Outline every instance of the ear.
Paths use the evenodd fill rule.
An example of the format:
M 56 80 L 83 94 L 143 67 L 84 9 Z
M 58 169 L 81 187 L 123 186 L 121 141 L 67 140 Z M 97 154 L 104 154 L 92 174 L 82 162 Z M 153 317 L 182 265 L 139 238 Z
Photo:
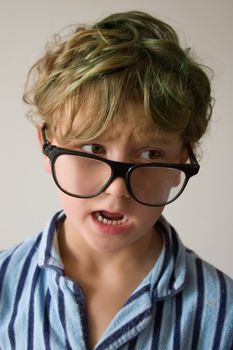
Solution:
M 187 162 L 189 155 L 188 157 L 188 152 L 187 147 L 183 147 L 182 152 L 181 150 L 180 162 L 181 164 L 185 164 Z
M 45 168 L 46 172 L 51 173 L 51 166 L 49 158 L 45 155 L 44 156 L 44 170 Z M 39 143 L 42 149 L 43 146 L 42 137 L 42 136 L 40 127 L 38 127 L 37 130 L 37 138 Z
M 42 148 L 42 136 L 40 127 L 37 127 L 37 137 L 40 145 Z

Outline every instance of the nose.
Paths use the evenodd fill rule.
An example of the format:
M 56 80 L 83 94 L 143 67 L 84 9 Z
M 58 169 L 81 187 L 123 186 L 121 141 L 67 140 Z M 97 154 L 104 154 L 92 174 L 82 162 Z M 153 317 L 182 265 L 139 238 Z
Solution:
M 125 180 L 121 177 L 118 177 L 114 179 L 107 188 L 104 193 L 119 198 L 128 198 L 130 197 Z

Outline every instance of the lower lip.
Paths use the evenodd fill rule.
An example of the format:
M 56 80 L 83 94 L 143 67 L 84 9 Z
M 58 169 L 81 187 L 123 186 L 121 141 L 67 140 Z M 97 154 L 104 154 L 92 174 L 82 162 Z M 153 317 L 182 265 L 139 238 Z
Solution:
M 100 232 L 104 234 L 111 235 L 116 235 L 120 234 L 124 232 L 129 228 L 129 224 L 127 222 L 120 225 L 112 226 L 114 225 L 108 225 L 101 222 L 96 218 L 95 214 L 92 214 L 91 217 L 92 217 L 92 221 L 95 227 Z

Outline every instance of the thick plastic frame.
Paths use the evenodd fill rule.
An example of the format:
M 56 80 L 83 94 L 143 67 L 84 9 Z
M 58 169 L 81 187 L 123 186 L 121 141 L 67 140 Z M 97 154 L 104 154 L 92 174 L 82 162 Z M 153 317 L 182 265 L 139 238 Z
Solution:
M 181 195 L 185 188 L 190 178 L 195 175 L 199 172 L 200 167 L 194 154 L 191 147 L 187 147 L 190 163 L 180 164 L 182 163 L 150 163 L 142 164 L 132 163 L 128 163 L 110 160 L 99 156 L 90 154 L 83 152 L 68 149 L 56 146 L 52 144 L 47 140 L 46 135 L 46 125 L 43 125 L 41 129 L 42 138 L 43 146 L 43 153 L 50 159 L 51 165 L 52 175 L 55 182 L 58 188 L 65 193 L 70 196 L 78 198 L 93 198 L 104 192 L 107 188 L 116 178 L 120 177 L 124 179 L 129 193 L 137 202 L 144 205 L 153 207 L 157 207 L 164 206 L 174 201 Z M 59 183 L 56 176 L 55 167 L 55 162 L 58 157 L 63 154 L 72 155 L 88 158 L 94 159 L 105 163 L 109 165 L 111 169 L 111 176 L 108 182 L 97 192 L 94 195 L 82 196 L 71 193 L 62 188 Z M 134 169 L 139 168 L 148 167 L 152 167 L 150 166 L 160 168 L 168 168 L 180 170 L 185 173 L 185 179 L 184 183 L 182 187 L 175 197 L 168 202 L 154 205 L 142 202 L 136 198 L 131 188 L 130 181 L 130 176 Z

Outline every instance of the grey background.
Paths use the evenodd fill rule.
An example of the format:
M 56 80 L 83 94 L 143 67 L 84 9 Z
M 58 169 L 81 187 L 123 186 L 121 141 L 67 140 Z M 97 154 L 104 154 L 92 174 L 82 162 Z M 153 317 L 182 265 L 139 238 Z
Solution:
M 0 0 L 0 41 L 1 45 L 0 64 L 0 126 L 0 160 L 0 211 L 1 215 L 0 226 L 0 251 L 41 230 L 49 218 L 60 206 L 52 180 L 44 170 L 41 152 L 37 141 L 35 128 L 24 118 L 26 109 L 21 99 L 24 83 L 28 69 L 41 54 L 47 41 L 57 32 L 69 24 L 95 21 L 112 12 L 136 9 L 147 11 L 167 21 L 178 31 L 182 43 L 193 48 L 204 64 L 211 66 L 214 71 L 213 85 L 216 101 L 211 129 L 202 142 L 201 174 L 194 178 L 181 198 L 166 208 L 164 213 L 177 229 L 183 241 L 205 259 L 233 277 L 232 251 L 233 243 L 233 236 L 232 232 L 233 220 L 232 204 L 233 192 L 232 178 L 233 172 L 232 158 L 233 142 L 232 135 L 233 131 L 232 102 L 233 70 L 232 66 L 233 58 L 232 40 L 233 32 L 233 0 L 143 0 L 119 0 L 114 2 L 103 0 L 94 1 L 82 0 L 19 0 Z

